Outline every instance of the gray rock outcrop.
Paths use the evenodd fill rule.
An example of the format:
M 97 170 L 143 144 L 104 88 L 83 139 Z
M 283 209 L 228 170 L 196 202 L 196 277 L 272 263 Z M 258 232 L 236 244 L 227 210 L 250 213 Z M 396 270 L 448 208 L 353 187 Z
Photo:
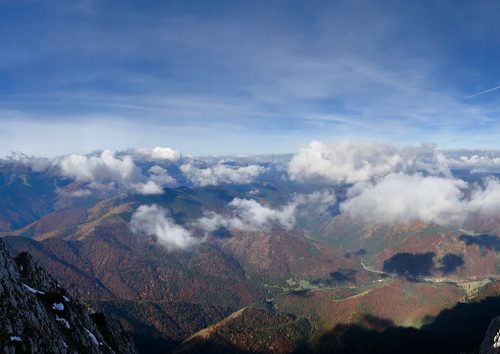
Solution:
M 72 298 L 66 292 L 55 280 L 26 253 L 22 253 L 13 259 L 6 249 L 4 243 L 0 239 L 0 352 L 9 353 L 137 353 L 131 337 L 125 334 L 120 324 L 112 322 L 104 314 L 91 314 L 87 308 L 77 300 Z
M 500 354 L 500 316 L 497 316 L 491 321 L 484 338 L 481 344 L 480 350 L 480 354 Z

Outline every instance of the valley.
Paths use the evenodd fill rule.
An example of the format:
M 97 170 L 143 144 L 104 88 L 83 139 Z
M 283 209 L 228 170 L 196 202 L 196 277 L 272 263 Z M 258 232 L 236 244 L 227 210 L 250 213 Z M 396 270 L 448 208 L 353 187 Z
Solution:
M 13 255 L 27 251 L 70 292 L 91 307 L 117 319 L 134 340 L 138 350 L 144 353 L 223 351 L 238 352 L 267 350 L 278 353 L 323 351 L 324 345 L 336 348 L 347 338 L 350 329 L 368 331 L 370 338 L 384 337 L 393 330 L 414 331 L 413 339 L 432 335 L 431 346 L 440 347 L 447 339 L 434 324 L 446 313 L 463 304 L 498 306 L 488 298 L 497 295 L 500 284 L 496 270 L 500 265 L 493 228 L 476 233 L 464 233 L 462 229 L 421 222 L 393 225 L 369 223 L 347 217 L 338 211 L 338 203 L 330 195 L 341 197 L 344 190 L 297 183 L 279 178 L 279 173 L 270 169 L 262 179 L 249 184 L 230 184 L 202 187 L 193 185 L 164 188 L 162 194 L 148 195 L 124 193 L 120 190 L 74 197 L 67 195 L 87 185 L 53 176 L 44 177 L 46 182 L 58 186 L 54 199 L 44 199 L 44 212 L 2 231 L 0 235 Z M 8 166 L 3 169 L 5 187 L 0 187 L 0 194 L 10 195 L 13 181 L 20 180 L 22 187 L 15 196 L 28 206 L 32 202 L 31 177 L 28 167 L 20 177 Z M 454 348 L 468 349 L 477 344 L 478 336 L 459 340 Z M 324 335 L 337 330 L 334 336 L 339 342 L 324 344 Z M 177 234 L 184 246 L 171 246 L 169 234 Z M 138 219 L 138 210 L 143 210 L 147 219 Z M 486 314 L 478 328 L 487 326 Z
M 0 353 L 94 354 L 401 354 L 500 354 L 500 1 L 314 0 L 310 1 L 164 0 L 0 0 Z

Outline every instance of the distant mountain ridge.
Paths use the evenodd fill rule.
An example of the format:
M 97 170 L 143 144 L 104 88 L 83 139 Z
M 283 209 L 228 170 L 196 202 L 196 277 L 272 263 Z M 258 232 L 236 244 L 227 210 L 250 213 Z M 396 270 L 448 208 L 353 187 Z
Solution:
M 350 185 L 329 186 L 312 183 L 300 183 L 286 178 L 286 159 L 279 158 L 279 166 L 262 159 L 262 175 L 247 183 L 222 183 L 218 185 L 199 185 L 183 176 L 178 165 L 160 164 L 181 182 L 174 186 L 163 186 L 159 194 L 140 194 L 132 185 L 119 181 L 99 180 L 97 184 L 60 176 L 55 168 L 42 172 L 11 162 L 0 162 L 0 235 L 13 255 L 26 251 L 51 274 L 59 279 L 71 298 L 78 298 L 117 321 L 133 339 L 139 352 L 146 353 L 222 351 L 245 352 L 265 352 L 266 345 L 272 345 L 276 352 L 319 351 L 345 344 L 346 351 L 357 346 L 349 336 L 360 331 L 374 341 L 401 331 L 409 335 L 415 331 L 417 340 L 433 335 L 432 347 L 441 349 L 449 339 L 434 322 L 455 307 L 454 316 L 460 316 L 461 304 L 481 303 L 485 297 L 499 295 L 500 243 L 500 219 L 479 220 L 478 228 L 483 234 L 425 222 L 383 224 L 349 217 L 341 212 L 340 205 L 349 198 Z M 161 216 L 200 242 L 186 248 L 167 248 L 155 233 L 133 231 L 131 220 L 140 208 L 153 208 L 162 212 Z M 211 179 L 214 167 L 226 174 L 257 161 L 252 159 L 188 159 L 196 173 L 207 173 Z M 464 333 L 468 322 L 478 325 L 472 338 L 461 336 L 453 349 L 474 349 L 479 346 L 479 334 L 497 313 L 497 302 L 488 302 L 479 322 L 462 320 L 459 333 Z M 157 162 L 137 160 L 137 168 L 149 179 Z M 325 193 L 332 196 L 322 210 L 310 196 Z M 198 230 L 196 225 L 203 218 L 217 226 Z M 26 282 L 32 289 L 46 291 L 35 278 Z M 301 199 L 301 207 L 286 215 L 286 208 Z M 465 170 L 460 172 L 474 184 L 478 176 Z M 101 341 L 116 351 L 103 328 Z M 286 340 L 279 328 L 284 328 L 297 335 Z M 235 200 L 244 206 L 254 206 L 242 211 L 232 207 Z M 95 314 L 97 330 L 101 330 L 102 318 Z M 331 347 L 327 333 L 338 339 Z M 244 223 L 243 216 L 256 223 Z M 261 343 L 252 341 L 256 335 Z

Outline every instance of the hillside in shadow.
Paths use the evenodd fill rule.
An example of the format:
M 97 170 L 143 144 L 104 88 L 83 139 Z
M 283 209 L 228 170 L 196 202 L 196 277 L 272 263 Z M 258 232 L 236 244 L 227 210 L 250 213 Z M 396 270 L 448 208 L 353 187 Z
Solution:
M 435 256 L 436 256 L 434 252 L 430 252 L 418 254 L 405 253 L 397 253 L 390 258 L 384 261 L 383 268 L 384 272 L 395 274 L 402 276 L 410 280 L 416 280 L 421 277 L 428 276 L 438 271 L 444 274 L 450 274 L 455 272 L 460 267 L 464 265 L 464 261 L 462 256 L 450 253 L 446 254 L 436 262 L 434 260 Z
M 312 353 L 378 353 L 382 354 L 399 353 L 449 353 L 478 352 L 481 343 L 486 333 L 490 321 L 500 313 L 500 297 L 489 297 L 479 302 L 471 303 L 459 303 L 452 308 L 441 312 L 437 317 L 427 319 L 427 324 L 418 329 L 395 326 L 390 320 L 367 316 L 362 321 L 362 325 L 339 325 L 314 340 L 308 351 Z
M 460 236 L 460 240 L 464 242 L 467 245 L 477 245 L 484 248 L 496 251 L 500 251 L 500 239 L 498 236 L 486 234 L 482 234 L 477 236 L 463 235 Z
M 431 274 L 434 269 L 434 264 L 433 259 L 435 255 L 434 253 L 430 252 L 422 254 L 412 254 L 404 252 L 405 253 L 398 253 L 389 259 L 384 261 L 383 270 L 389 273 L 395 273 L 402 276 L 411 277 L 427 276 Z
M 491 297 L 475 303 L 461 303 L 448 310 L 442 311 L 437 317 L 428 319 L 428 324 L 419 329 L 396 326 L 391 320 L 366 315 L 361 320 L 359 325 L 341 324 L 317 338 L 312 340 L 307 348 L 302 348 L 294 352 L 295 354 L 318 353 L 363 354 L 384 354 L 415 353 L 438 354 L 477 353 L 488 328 L 490 321 L 500 313 L 500 297 Z M 249 353 L 239 347 L 223 343 L 215 338 L 203 341 L 198 345 L 178 348 L 175 353 Z M 251 351 L 255 353 L 264 353 L 264 351 Z

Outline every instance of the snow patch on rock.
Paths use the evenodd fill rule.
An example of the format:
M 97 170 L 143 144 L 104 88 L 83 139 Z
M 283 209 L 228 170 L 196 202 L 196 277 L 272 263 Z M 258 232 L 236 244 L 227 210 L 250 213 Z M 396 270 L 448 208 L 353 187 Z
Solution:
M 56 316 L 56 321 L 61 322 L 62 322 L 64 326 L 68 329 L 70 329 L 70 326 L 68 321 L 64 318 L 60 317 L 57 315 Z
M 94 343 L 95 345 L 99 345 L 99 343 L 96 337 L 86 328 L 85 329 L 86 331 Z
M 39 294 L 43 295 L 46 293 L 42 291 L 40 291 L 29 286 L 24 283 L 22 285 L 29 291 L 33 293 L 34 294 Z
M 64 309 L 64 305 L 61 303 L 53 303 L 52 309 L 60 311 L 63 311 Z
M 496 334 L 494 338 L 494 341 L 492 347 L 495 349 L 500 348 L 500 329 L 499 329 Z

